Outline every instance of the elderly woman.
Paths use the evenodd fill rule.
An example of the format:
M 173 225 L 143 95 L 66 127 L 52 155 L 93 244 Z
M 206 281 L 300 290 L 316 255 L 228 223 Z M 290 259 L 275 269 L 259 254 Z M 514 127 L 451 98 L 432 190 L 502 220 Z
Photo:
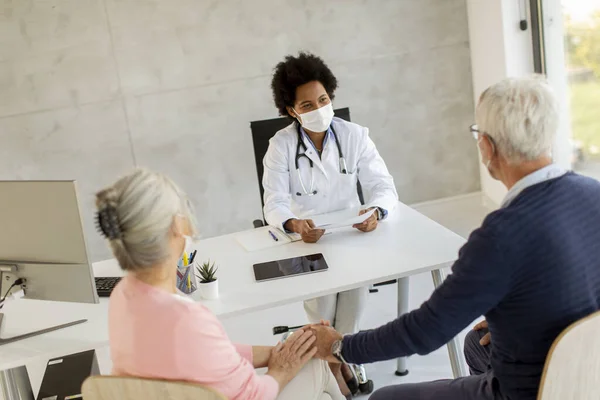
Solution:
M 470 129 L 480 149 L 483 163 L 494 178 L 499 180 L 509 189 L 500 209 L 490 214 L 479 228 L 472 233 L 452 268 L 452 273 L 421 307 L 377 329 L 343 337 L 327 326 L 315 326 L 320 357 L 357 363 L 371 362 L 416 354 L 428 354 L 446 343 L 482 314 L 487 318 L 466 336 L 465 354 L 472 376 L 457 379 L 391 386 L 381 389 L 372 395 L 371 400 L 476 400 L 536 400 L 545 360 L 554 340 L 570 324 L 598 310 L 600 301 L 600 182 L 569 172 L 554 164 L 551 155 L 553 140 L 558 127 L 558 104 L 549 86 L 537 78 L 505 79 L 482 93 L 476 112 L 477 125 Z
M 166 176 L 139 169 L 97 194 L 98 223 L 122 269 L 129 273 L 113 291 L 110 301 L 109 324 L 111 353 L 115 375 L 121 375 L 194 382 L 213 388 L 231 399 L 247 400 L 292 399 L 344 399 L 326 363 L 312 359 L 316 351 L 314 346 L 315 338 L 311 331 L 298 331 L 282 344 L 273 347 L 251 346 L 231 343 L 217 318 L 205 307 L 179 295 L 176 289 L 176 265 L 196 231 L 192 210 L 184 193 Z M 265 376 L 258 375 L 254 369 L 268 367 Z

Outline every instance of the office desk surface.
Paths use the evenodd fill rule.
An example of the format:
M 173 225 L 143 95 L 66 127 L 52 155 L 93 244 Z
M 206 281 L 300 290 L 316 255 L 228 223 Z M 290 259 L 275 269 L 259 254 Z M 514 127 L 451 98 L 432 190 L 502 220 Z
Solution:
M 197 293 L 192 295 L 193 300 L 200 301 L 219 317 L 224 318 L 278 306 L 396 278 L 404 277 L 441 268 L 455 260 L 464 239 L 400 202 L 392 215 L 373 232 L 365 234 L 354 229 L 338 231 L 324 237 L 316 244 L 294 243 L 254 252 L 247 252 L 237 242 L 234 234 L 203 240 L 197 243 L 197 260 L 201 262 L 209 259 L 218 265 L 220 299 L 212 301 L 202 301 Z M 81 318 L 89 318 L 87 323 L 0 347 L 0 370 L 20 366 L 43 355 L 46 359 L 106 345 L 108 341 L 107 332 L 107 302 L 104 298 L 99 305 L 57 303 L 20 300 L 5 305 L 5 325 L 2 338 Z M 258 283 L 254 279 L 253 264 L 322 252 L 329 266 L 329 271 L 314 274 Z M 113 276 L 121 274 L 115 259 L 93 264 L 96 276 Z
M 191 295 L 194 300 L 200 301 L 219 317 L 224 318 L 278 306 L 384 281 L 408 276 L 440 268 L 456 260 L 459 248 L 466 242 L 463 238 L 429 219 L 406 205 L 400 203 L 388 220 L 383 221 L 375 231 L 366 234 L 351 228 L 340 230 L 324 236 L 315 245 L 298 242 L 254 252 L 247 252 L 236 240 L 236 233 L 200 241 L 196 246 L 198 253 L 196 260 L 200 262 L 209 260 L 219 267 L 218 272 L 220 299 L 212 301 L 202 300 L 197 292 Z M 321 252 L 329 266 L 329 271 L 257 283 L 254 276 L 253 264 L 278 260 Z M 109 276 L 119 273 L 117 264 L 113 259 L 94 264 L 96 276 Z

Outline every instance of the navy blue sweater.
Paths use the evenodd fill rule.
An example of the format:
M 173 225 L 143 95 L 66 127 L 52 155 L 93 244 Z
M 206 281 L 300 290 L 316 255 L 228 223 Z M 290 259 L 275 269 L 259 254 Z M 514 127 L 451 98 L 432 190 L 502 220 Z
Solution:
M 342 354 L 347 361 L 353 363 L 367 363 L 416 354 L 427 354 L 441 347 L 481 315 L 485 315 L 492 333 L 491 367 L 502 394 L 513 400 L 535 399 L 547 353 L 555 338 L 571 323 L 600 309 L 600 182 L 572 173 L 526 188 L 507 207 L 491 213 L 479 228 L 472 233 L 452 268 L 452 273 L 421 307 L 379 328 L 363 332 L 344 338 Z

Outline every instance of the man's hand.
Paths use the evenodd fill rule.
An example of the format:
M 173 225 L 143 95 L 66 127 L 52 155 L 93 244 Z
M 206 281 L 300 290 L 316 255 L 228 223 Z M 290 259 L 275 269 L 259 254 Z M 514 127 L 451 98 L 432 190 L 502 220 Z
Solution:
M 479 343 L 483 346 L 488 346 L 491 342 L 491 334 L 489 331 L 487 334 L 482 337 Z M 484 320 L 474 326 L 473 330 L 477 331 L 483 329 L 489 329 L 487 320 Z
M 332 347 L 334 342 L 343 338 L 343 336 L 327 324 L 315 324 L 307 327 L 309 329 L 313 332 L 316 337 L 316 341 L 315 344 L 317 348 L 317 352 L 316 357 L 331 363 L 341 363 L 332 353 Z
M 313 221 L 309 220 L 292 219 L 286 222 L 285 228 L 290 231 L 301 235 L 302 239 L 305 243 L 315 243 L 322 237 L 326 230 L 320 229 L 315 229 L 315 225 Z
M 370 232 L 376 229 L 378 224 L 378 213 L 379 211 L 375 208 L 371 208 L 369 209 L 361 210 L 358 215 L 362 215 L 372 210 L 373 209 L 375 209 L 375 211 L 367 220 L 360 224 L 355 224 L 353 227 L 363 232 Z

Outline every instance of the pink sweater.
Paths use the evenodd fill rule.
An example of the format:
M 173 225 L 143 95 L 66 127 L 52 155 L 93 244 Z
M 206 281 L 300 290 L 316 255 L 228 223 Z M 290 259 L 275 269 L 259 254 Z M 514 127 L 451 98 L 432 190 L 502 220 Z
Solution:
M 230 399 L 248 400 L 255 399 L 267 400 L 276 398 L 279 390 L 278 384 L 270 375 L 258 376 L 252 365 L 252 346 L 233 344 L 228 338 L 218 319 L 206 308 L 200 304 L 153 287 L 130 276 L 123 279 L 114 290 L 110 298 L 109 319 L 110 346 L 113 365 L 113 374 L 118 375 L 196 382 L 215 389 Z

